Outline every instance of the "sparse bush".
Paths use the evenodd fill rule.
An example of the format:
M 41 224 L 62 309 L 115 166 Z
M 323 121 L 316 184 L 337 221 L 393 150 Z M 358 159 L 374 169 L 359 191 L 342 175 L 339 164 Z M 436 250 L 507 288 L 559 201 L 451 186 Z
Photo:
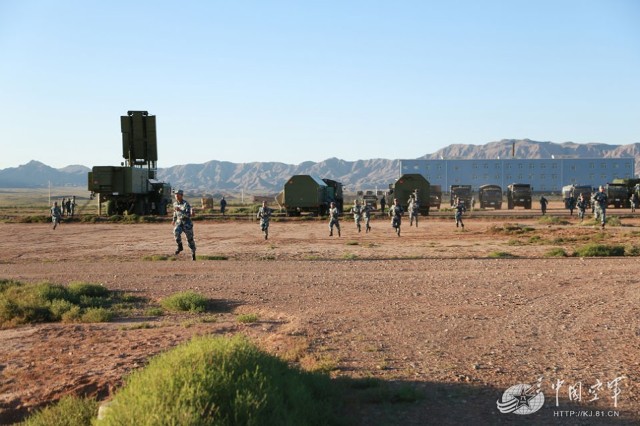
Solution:
M 258 315 L 254 314 L 242 314 L 237 317 L 237 321 L 240 323 L 253 323 L 258 321 Z
M 160 316 L 164 315 L 164 310 L 160 307 L 152 307 L 145 310 L 145 315 L 148 316 Z
M 341 403 L 341 397 L 327 375 L 307 373 L 289 367 L 287 363 L 263 352 L 242 337 L 238 336 L 231 339 L 217 338 L 198 338 L 152 359 L 144 369 L 136 371 L 129 377 L 125 386 L 116 394 L 104 419 L 97 424 L 109 425 L 136 424 L 189 424 L 244 425 L 283 424 L 326 425 L 339 424 L 337 413 Z
M 636 245 L 633 245 L 625 247 L 625 255 L 628 256 L 640 256 L 640 246 Z
M 197 255 L 196 258 L 198 260 L 228 260 L 228 256 L 220 255 Z
M 569 221 L 566 220 L 556 216 L 544 215 L 545 216 L 541 216 L 538 220 L 538 223 L 542 224 L 553 225 L 568 225 Z
M 352 253 L 344 253 L 343 255 L 343 259 L 348 260 L 354 260 L 358 258 L 358 256 L 356 254 Z
M 355 245 L 359 245 L 359 242 L 357 241 L 348 241 L 344 244 L 346 245 L 355 246 Z
M 619 245 L 610 246 L 599 244 L 592 243 L 578 248 L 574 251 L 574 256 L 583 257 L 597 257 L 620 256 L 624 256 L 625 252 L 624 246 L 617 246 Z
M 87 323 L 108 322 L 112 320 L 114 316 L 112 312 L 102 307 L 96 308 L 89 308 L 82 314 L 81 318 L 81 322 Z
M 176 293 L 161 301 L 161 304 L 165 309 L 173 311 L 205 312 L 209 303 L 208 299 L 201 295 L 190 291 L 186 291 L 184 292 Z
M 544 254 L 544 257 L 566 257 L 568 256 L 565 250 L 561 248 L 553 248 Z
M 487 232 L 497 234 L 505 234 L 509 235 L 514 234 L 522 234 L 528 232 L 534 231 L 534 228 L 528 227 L 522 225 L 510 223 L 506 223 L 501 226 L 494 225 L 488 228 Z
M 145 261 L 165 261 L 169 260 L 170 261 L 174 261 L 176 260 L 175 256 L 159 255 L 145 255 L 147 256 L 143 256 L 142 260 Z
M 86 426 L 91 424 L 93 418 L 97 415 L 98 407 L 97 401 L 93 399 L 72 397 L 73 396 L 65 396 L 55 404 L 37 411 L 25 421 L 21 425 L 28 426 L 50 426 L 54 425 L 67 426 Z
M 501 251 L 496 251 L 489 253 L 488 257 L 491 258 L 513 258 L 518 257 L 510 253 Z

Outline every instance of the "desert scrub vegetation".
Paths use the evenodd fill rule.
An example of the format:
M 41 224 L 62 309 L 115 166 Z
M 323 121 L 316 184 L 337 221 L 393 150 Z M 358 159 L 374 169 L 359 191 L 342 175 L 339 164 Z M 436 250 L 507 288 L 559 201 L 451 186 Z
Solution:
M 571 223 L 565 219 L 560 218 L 560 217 L 548 215 L 543 215 L 545 216 L 541 216 L 538 220 L 538 223 L 542 224 L 551 225 L 567 225 Z
M 229 259 L 228 256 L 220 255 L 197 255 L 196 258 L 196 260 L 227 260 Z
M 59 321 L 68 322 L 107 322 L 126 311 L 132 310 L 141 299 L 111 291 L 101 285 L 80 282 L 72 283 L 67 286 L 45 282 L 34 284 L 25 284 L 17 281 L 7 280 L 0 280 L 0 327 L 10 327 L 22 324 Z
M 577 248 L 574 252 L 574 256 L 581 257 L 598 257 L 621 256 L 625 256 L 625 250 L 624 246 L 616 245 L 608 246 L 610 245 L 599 244 L 593 243 Z
M 202 313 L 207 311 L 210 304 L 210 300 L 201 295 L 191 291 L 184 291 L 169 296 L 161 301 L 161 306 L 170 311 L 201 313 Z
M 502 251 L 494 251 L 488 254 L 489 259 L 490 258 L 516 258 L 517 256 L 511 253 Z
M 510 223 L 506 223 L 501 226 L 493 225 L 488 228 L 486 232 L 490 234 L 497 234 L 516 235 L 534 231 L 534 228 L 518 224 Z
M 77 426 L 91 425 L 91 421 L 95 418 L 98 412 L 98 404 L 96 400 L 87 398 L 78 398 L 69 396 L 65 396 L 55 404 L 44 408 L 37 411 L 24 422 L 20 425 L 27 426 L 50 426 L 54 425 Z
M 253 323 L 258 321 L 258 315 L 256 314 L 240 314 L 242 315 L 238 315 L 237 320 L 240 323 L 245 323 L 245 324 L 249 323 Z
M 337 412 L 341 405 L 341 400 L 328 375 L 305 372 L 289 367 L 287 363 L 260 350 L 243 337 L 237 336 L 231 339 L 219 338 L 197 338 L 170 351 L 153 358 L 144 369 L 136 371 L 129 376 L 124 387 L 118 391 L 105 412 L 104 418 L 95 424 L 102 425 L 144 424 L 184 424 L 249 425 L 284 424 L 325 425 L 340 424 Z
M 157 255 L 147 255 L 143 256 L 142 260 L 145 261 L 175 261 L 177 257 L 173 256 L 163 255 L 159 255 L 155 254 Z
M 544 257 L 567 257 L 568 255 L 564 249 L 556 247 L 548 251 L 544 254 Z

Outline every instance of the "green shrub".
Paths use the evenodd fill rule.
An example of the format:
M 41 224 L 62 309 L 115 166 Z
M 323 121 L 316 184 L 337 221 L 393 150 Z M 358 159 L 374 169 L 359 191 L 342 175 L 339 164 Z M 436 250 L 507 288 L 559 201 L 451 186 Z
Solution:
M 197 255 L 196 258 L 198 260 L 228 260 L 228 256 L 220 255 Z
M 262 352 L 244 338 L 237 336 L 231 339 L 217 338 L 196 338 L 189 342 L 152 359 L 144 369 L 136 371 L 128 378 L 125 386 L 117 392 L 103 420 L 96 424 L 115 425 L 165 424 L 186 425 L 331 425 L 340 423 L 336 414 L 340 404 L 340 396 L 331 386 L 331 379 L 326 375 L 307 373 L 291 368 L 284 361 Z
M 542 224 L 553 225 L 567 225 L 570 223 L 566 220 L 556 216 L 544 215 L 545 216 L 541 216 L 538 220 L 538 223 Z
M 544 257 L 566 257 L 568 256 L 565 250 L 561 248 L 553 248 L 544 254 Z
M 93 418 L 97 415 L 98 407 L 98 403 L 93 399 L 65 396 L 55 404 L 39 410 L 29 417 L 26 421 L 22 423 L 25 426 L 85 426 L 90 425 Z
M 176 311 L 205 312 L 209 303 L 208 299 L 201 295 L 190 291 L 186 291 L 184 292 L 176 293 L 161 301 L 161 305 L 167 310 Z
M 82 314 L 81 318 L 81 322 L 87 323 L 108 322 L 112 320 L 114 315 L 112 312 L 104 308 L 99 307 L 97 308 L 89 308 Z
M 625 247 L 625 255 L 628 256 L 640 256 L 640 246 L 636 245 L 633 245 Z
M 518 257 L 510 253 L 501 251 L 496 251 L 489 253 L 488 257 L 491 258 L 513 258 Z
M 145 310 L 145 315 L 148 316 L 163 316 L 164 314 L 164 310 L 160 307 L 152 307 Z
M 258 315 L 254 314 L 242 314 L 237 317 L 237 321 L 241 323 L 253 323 L 257 321 L 258 321 Z
M 159 255 L 145 255 L 147 256 L 143 256 L 142 260 L 145 261 L 164 261 L 169 260 L 174 261 L 176 260 L 175 256 Z
M 625 252 L 624 246 L 617 246 L 619 245 L 610 246 L 599 244 L 592 243 L 578 248 L 574 251 L 574 256 L 583 257 L 596 257 L 619 256 L 624 256 Z
M 100 298 L 104 298 L 108 297 L 112 292 L 102 285 L 97 284 L 93 284 L 81 282 L 73 282 L 75 283 L 70 283 L 67 289 L 70 295 L 73 297 L 79 298 L 83 296 L 94 298 L 96 297 Z

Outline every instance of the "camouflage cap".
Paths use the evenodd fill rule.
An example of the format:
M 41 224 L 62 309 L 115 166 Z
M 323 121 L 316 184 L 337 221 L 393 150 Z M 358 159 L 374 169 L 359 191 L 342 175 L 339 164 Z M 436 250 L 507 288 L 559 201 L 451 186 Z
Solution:
M 182 189 L 178 189 L 180 190 L 175 191 L 175 194 L 179 195 L 183 195 L 184 193 Z

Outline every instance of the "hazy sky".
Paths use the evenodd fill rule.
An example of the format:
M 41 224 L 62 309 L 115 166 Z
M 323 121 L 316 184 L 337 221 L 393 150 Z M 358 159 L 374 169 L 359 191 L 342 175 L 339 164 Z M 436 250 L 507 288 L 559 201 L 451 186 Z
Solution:
M 0 0 L 0 168 L 14 167 L 35 159 L 57 168 L 72 164 L 117 166 L 122 159 L 119 117 L 129 110 L 146 110 L 157 116 L 159 167 L 216 160 L 237 162 L 276 161 L 294 164 L 336 157 L 347 160 L 378 158 L 415 158 L 453 143 L 481 144 L 506 138 L 528 138 L 539 141 L 619 144 L 640 143 L 640 0 L 388 1 L 240 1 L 130 1 Z

